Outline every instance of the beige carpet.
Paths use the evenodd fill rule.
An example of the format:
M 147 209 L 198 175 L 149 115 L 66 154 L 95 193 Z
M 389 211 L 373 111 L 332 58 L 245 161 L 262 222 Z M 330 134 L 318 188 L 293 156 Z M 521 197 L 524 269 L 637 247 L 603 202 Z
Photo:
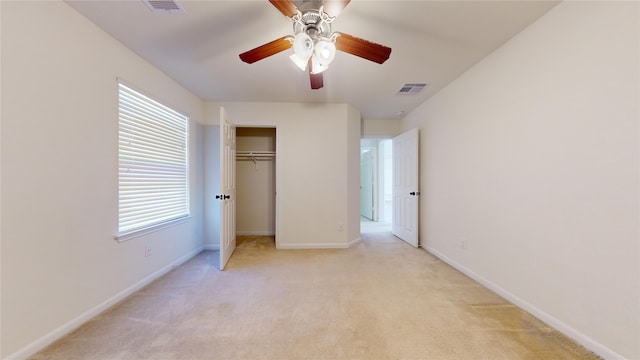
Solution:
M 268 237 L 239 238 L 239 245 L 224 272 L 217 271 L 218 252 L 204 252 L 33 357 L 33 359 L 368 359 L 599 359 L 595 355 L 476 283 L 423 250 L 410 247 L 386 232 L 364 233 L 360 244 L 345 250 L 275 250 L 273 239 Z

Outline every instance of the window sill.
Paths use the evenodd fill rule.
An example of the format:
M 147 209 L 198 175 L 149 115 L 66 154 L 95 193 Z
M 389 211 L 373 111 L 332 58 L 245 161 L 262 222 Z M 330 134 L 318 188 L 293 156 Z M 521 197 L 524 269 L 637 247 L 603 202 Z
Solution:
M 120 243 L 142 236 L 158 231 L 187 222 L 191 219 L 191 216 L 184 217 L 172 220 L 144 228 L 121 233 L 114 236 L 114 239 Z

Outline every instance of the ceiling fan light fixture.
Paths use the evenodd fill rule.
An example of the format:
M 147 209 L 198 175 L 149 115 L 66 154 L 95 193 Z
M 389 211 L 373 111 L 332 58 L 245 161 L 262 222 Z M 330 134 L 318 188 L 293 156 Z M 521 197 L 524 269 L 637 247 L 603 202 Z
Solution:
M 335 56 L 336 52 L 336 48 L 333 42 L 331 41 L 321 39 L 316 42 L 315 46 L 314 55 L 314 59 L 316 59 L 320 65 L 327 66 L 332 62 Z
M 239 56 L 242 61 L 250 64 L 293 47 L 293 54 L 289 56 L 293 63 L 303 71 L 309 69 L 309 74 L 311 89 L 316 90 L 323 87 L 323 72 L 328 69 L 334 58 L 337 50 L 380 64 L 389 59 L 391 48 L 340 32 L 332 32 L 332 24 L 338 14 L 351 0 L 268 0 L 272 5 L 293 22 L 293 36 L 288 35 L 265 44 L 240 54 Z M 328 12 L 324 11 L 324 5 L 328 5 Z
M 311 73 L 312 74 L 318 74 L 323 72 L 327 70 L 328 68 L 328 63 L 327 65 L 323 64 L 319 61 L 318 57 L 314 55 L 312 58 Z
M 308 34 L 304 33 L 299 33 L 295 35 L 293 43 L 294 52 L 299 56 L 304 57 L 310 57 L 313 52 L 314 47 L 312 38 Z
M 309 59 L 305 60 L 304 59 L 299 57 L 298 55 L 294 53 L 289 57 L 295 65 L 303 71 L 305 71 L 307 66 L 308 60 Z
M 294 54 L 289 57 L 301 70 L 305 71 L 309 58 L 313 55 L 314 49 L 314 45 L 313 41 L 311 37 L 305 33 L 299 33 L 295 35 L 293 42 L 293 46 Z

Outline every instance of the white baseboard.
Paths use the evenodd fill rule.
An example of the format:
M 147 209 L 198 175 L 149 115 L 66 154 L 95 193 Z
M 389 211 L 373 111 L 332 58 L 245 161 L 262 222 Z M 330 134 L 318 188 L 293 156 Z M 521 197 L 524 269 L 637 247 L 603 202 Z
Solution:
M 346 249 L 351 247 L 362 241 L 360 237 L 359 237 L 345 244 L 323 243 L 308 243 L 286 244 L 280 244 L 276 241 L 276 248 L 284 250 L 295 249 Z
M 220 250 L 220 245 L 218 244 L 206 244 L 203 246 L 203 250 Z
M 348 243 L 347 246 L 349 248 L 353 246 L 354 246 L 362 241 L 361 237 L 359 237 L 355 239 Z
M 542 321 L 579 343 L 591 351 L 608 360 L 624 360 L 625 358 L 619 354 L 549 314 L 541 310 L 529 303 L 465 267 L 436 250 L 430 247 L 421 246 L 426 250 L 443 261 L 476 281 Z
M 183 256 L 175 261 L 165 266 L 112 297 L 52 331 L 44 336 L 5 358 L 5 360 L 21 360 L 26 359 L 47 347 L 54 342 L 68 334 L 93 318 L 134 293 L 193 257 L 202 251 L 203 247 L 199 247 Z
M 299 243 L 295 244 L 276 244 L 276 248 L 284 250 L 295 249 L 346 249 L 349 245 L 345 243 L 341 244 L 323 243 Z
M 236 235 L 239 236 L 274 236 L 275 234 L 274 232 L 270 231 L 242 231 L 236 230 Z

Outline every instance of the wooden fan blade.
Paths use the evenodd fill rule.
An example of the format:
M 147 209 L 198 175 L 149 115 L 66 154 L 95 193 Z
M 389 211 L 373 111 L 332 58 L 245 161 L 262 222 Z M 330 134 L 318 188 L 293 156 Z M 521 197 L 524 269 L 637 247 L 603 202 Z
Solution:
M 377 63 L 380 64 L 384 63 L 389 57 L 392 49 L 388 47 L 343 33 L 339 33 L 335 43 L 336 49 Z
M 311 89 L 315 90 L 319 89 L 323 87 L 323 77 L 322 73 L 312 74 L 313 68 L 313 64 L 312 59 L 309 59 L 308 64 L 308 65 L 310 80 Z
M 345 7 L 349 4 L 350 0 L 324 0 L 323 3 L 324 8 L 324 12 L 331 17 L 337 17 Z
M 250 64 L 288 49 L 292 47 L 292 43 L 287 39 L 290 38 L 286 36 L 265 44 L 243 53 L 239 55 L 240 59 L 245 62 Z
M 288 17 L 291 17 L 297 13 L 297 8 L 294 2 L 290 0 L 269 0 L 270 3 L 275 7 L 284 15 Z
M 310 73 L 309 72 L 311 89 L 315 90 L 319 89 L 323 87 L 323 75 L 322 73 L 314 74 Z

